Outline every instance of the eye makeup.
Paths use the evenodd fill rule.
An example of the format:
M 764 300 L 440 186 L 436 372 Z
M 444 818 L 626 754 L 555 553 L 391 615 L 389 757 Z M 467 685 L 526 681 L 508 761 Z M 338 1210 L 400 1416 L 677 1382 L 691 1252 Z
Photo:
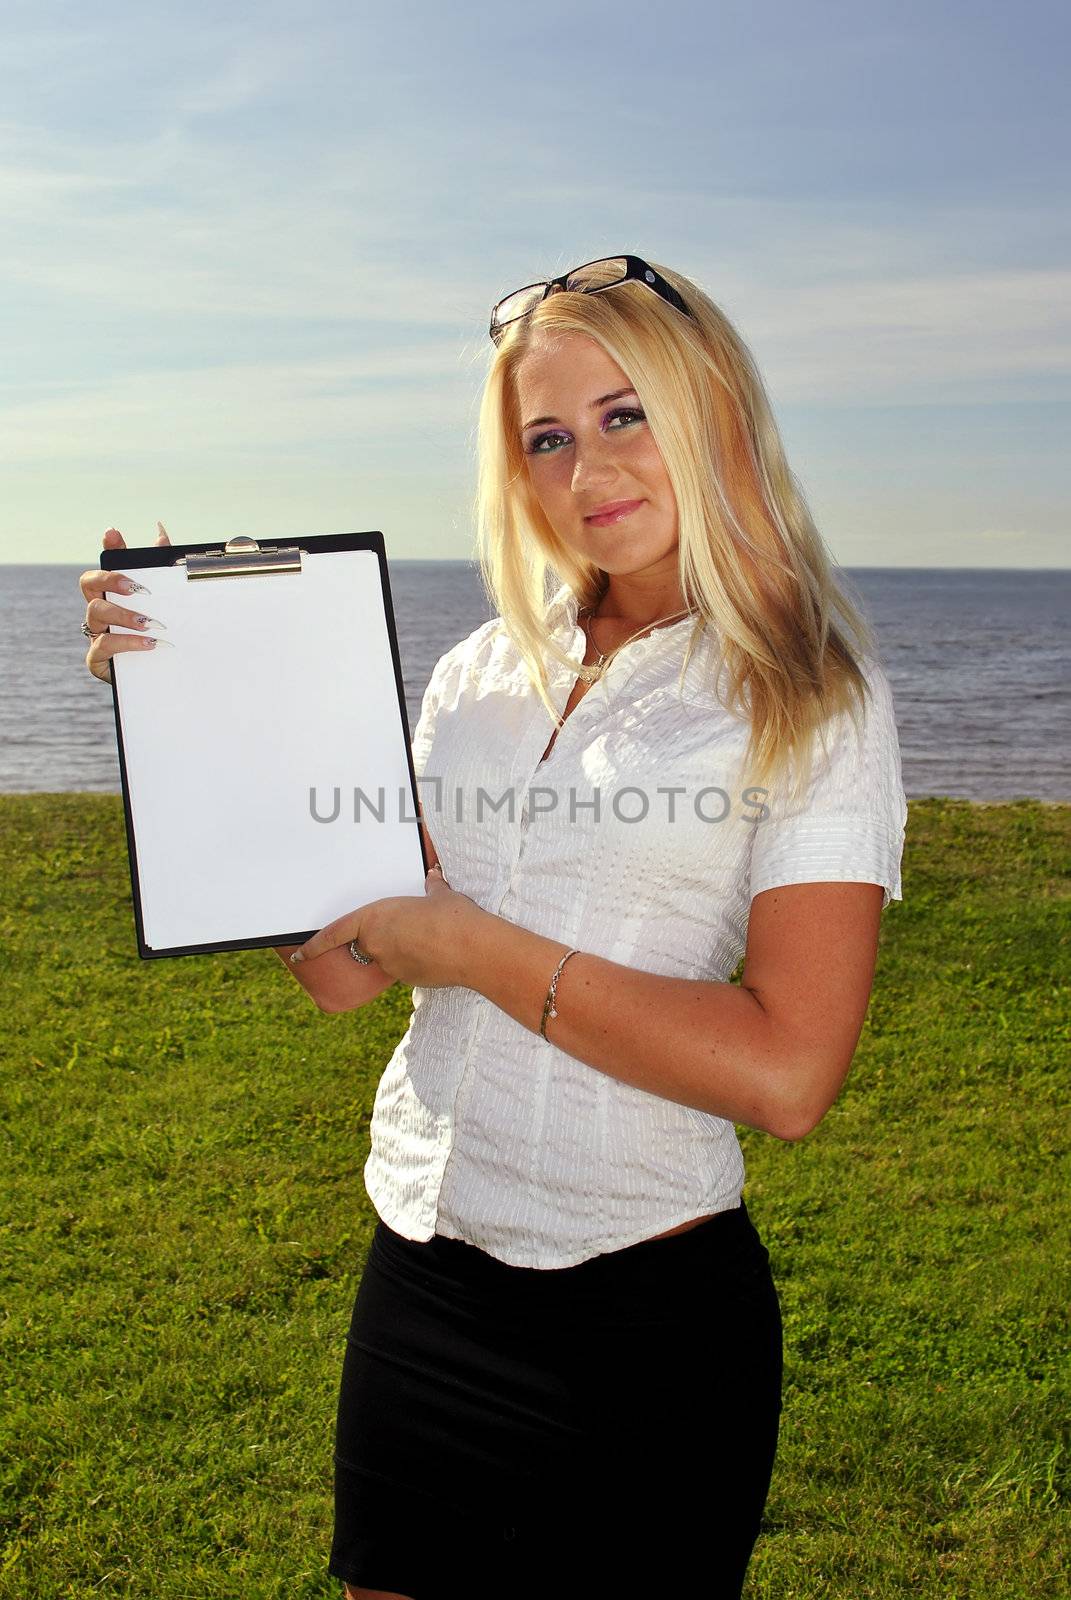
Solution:
M 548 442 L 558 439 L 569 439 L 566 430 L 555 428 L 537 434 L 525 443 L 525 453 L 531 455 L 556 453 L 558 447 L 553 445 L 548 449 L 541 448 Z M 641 422 L 647 420 L 641 408 L 637 406 L 619 406 L 611 410 L 603 420 L 603 428 L 620 417 L 634 419 Z M 633 426 L 631 421 L 624 426 Z M 612 431 L 623 431 L 619 428 Z

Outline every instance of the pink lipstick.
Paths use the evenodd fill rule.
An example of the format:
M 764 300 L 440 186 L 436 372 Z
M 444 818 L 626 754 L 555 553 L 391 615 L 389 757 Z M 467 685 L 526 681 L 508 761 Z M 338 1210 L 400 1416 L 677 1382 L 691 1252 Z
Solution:
M 584 519 L 589 524 L 595 526 L 603 526 L 612 524 L 628 516 L 644 502 L 640 500 L 631 500 L 609 503 Z

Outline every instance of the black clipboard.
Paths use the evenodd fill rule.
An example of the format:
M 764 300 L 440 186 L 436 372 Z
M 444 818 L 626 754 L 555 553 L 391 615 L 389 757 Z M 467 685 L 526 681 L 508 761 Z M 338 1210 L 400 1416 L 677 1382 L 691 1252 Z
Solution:
M 175 626 L 161 610 L 181 619 L 177 632 L 116 628 L 111 631 L 156 635 L 169 645 L 114 655 L 111 679 L 138 953 L 148 959 L 300 943 L 345 911 L 390 894 L 421 893 L 429 864 L 421 827 L 398 641 L 383 534 L 375 531 L 267 541 L 240 535 L 223 541 L 103 550 L 100 569 L 128 573 L 152 592 L 147 596 L 109 591 L 106 598 Z M 311 773 L 335 731 L 332 714 L 338 713 L 340 770 L 366 772 L 368 765 L 396 780 L 399 804 L 396 820 L 388 804 L 361 806 L 361 820 L 382 823 L 379 835 L 340 828 L 330 838 L 321 831 L 327 818 L 311 785 L 308 814 L 299 824 L 293 795 L 283 805 L 263 761 L 279 757 L 279 785 L 295 781 L 286 771 L 289 738 Z M 253 929 L 245 924 L 271 901 L 261 875 L 275 872 L 280 903 L 314 910 L 314 923 Z M 296 612 L 305 619 L 276 640 L 264 630 Z M 296 718 L 292 710 L 303 671 L 307 690 Z M 210 769 L 198 774 L 195 760 L 202 746 Z M 209 936 L 189 938 L 200 917 Z M 217 654 L 227 670 L 210 670 Z M 273 805 L 283 823 L 271 828 Z M 248 916 L 243 909 L 241 885 L 249 898 Z M 232 878 L 240 893 L 226 898 Z

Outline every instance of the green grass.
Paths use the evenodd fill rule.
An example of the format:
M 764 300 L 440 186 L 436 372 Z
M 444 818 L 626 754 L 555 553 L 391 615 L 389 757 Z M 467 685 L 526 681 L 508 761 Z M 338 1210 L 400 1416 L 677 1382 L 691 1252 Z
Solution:
M 145 963 L 136 954 L 120 801 L 116 795 L 1 796 L 3 1056 L 0 1114 L 5 1200 L 0 1226 L 3 1434 L 0 1498 L 0 1600 L 104 1594 L 183 1600 L 338 1597 L 326 1574 L 334 1407 L 348 1315 L 375 1219 L 361 1179 L 377 1077 L 409 1018 L 409 991 L 399 985 L 348 1017 L 319 1014 L 269 950 Z M 786 1385 L 780 1449 L 748 1600 L 921 1596 L 1053 1599 L 1068 1594 L 1068 1396 L 1067 870 L 1071 807 L 1025 802 L 987 807 L 933 799 L 910 805 L 903 901 L 884 914 L 876 991 L 851 1075 L 838 1103 L 811 1137 L 791 1146 L 743 1129 L 749 1209 L 770 1249 L 786 1321 Z

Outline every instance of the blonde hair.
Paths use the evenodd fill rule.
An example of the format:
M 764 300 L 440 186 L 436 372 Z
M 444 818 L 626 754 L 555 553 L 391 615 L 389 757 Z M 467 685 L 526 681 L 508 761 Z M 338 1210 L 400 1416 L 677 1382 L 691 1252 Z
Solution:
M 878 652 L 864 612 L 844 592 L 850 587 L 827 552 L 786 456 L 756 362 L 724 313 L 691 280 L 652 261 L 694 314 L 689 318 L 635 280 L 598 293 L 555 292 L 507 329 L 490 366 L 481 402 L 478 431 L 477 543 L 483 584 L 555 724 L 562 724 L 548 691 L 547 657 L 577 672 L 582 663 L 558 648 L 547 625 L 547 572 L 568 585 L 579 605 L 594 605 L 606 588 L 606 573 L 562 542 L 545 517 L 529 483 L 514 376 L 536 330 L 582 333 L 596 340 L 627 375 L 637 394 L 675 494 L 679 526 L 678 574 L 685 605 L 699 613 L 685 655 L 681 679 L 707 623 L 718 630 L 730 708 L 749 720 L 751 732 L 743 760 L 751 784 L 776 787 L 793 771 L 799 788 L 810 779 L 813 735 L 836 713 L 849 712 L 856 726 L 869 687 L 857 657 Z

